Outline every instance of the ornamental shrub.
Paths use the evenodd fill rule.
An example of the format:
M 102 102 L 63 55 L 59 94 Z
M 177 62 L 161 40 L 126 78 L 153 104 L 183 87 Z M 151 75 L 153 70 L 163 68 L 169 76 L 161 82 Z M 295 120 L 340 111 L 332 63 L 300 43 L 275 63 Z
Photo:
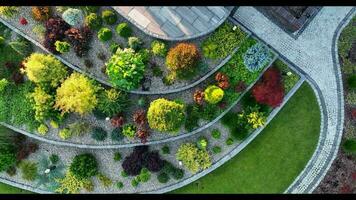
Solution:
M 248 123 L 252 126 L 253 129 L 255 129 L 263 126 L 266 122 L 266 116 L 265 118 L 264 113 L 260 112 L 252 112 L 250 113 L 246 116 L 247 118 Z
M 119 153 L 121 152 L 116 152 L 114 155 L 114 161 L 120 161 L 122 158 L 121 154 Z
M 51 11 L 49 6 L 33 6 L 32 9 L 31 8 L 33 18 L 37 21 L 44 21 L 48 20 L 51 14 Z
M 0 15 L 5 17 L 6 18 L 11 18 L 16 14 L 18 13 L 19 9 L 17 6 L 0 6 Z
M 235 142 L 234 141 L 232 138 L 228 138 L 226 141 L 226 145 L 230 146 L 231 145 Z
M 113 42 L 109 45 L 111 46 L 109 47 L 112 54 L 115 54 L 117 50 L 117 49 L 121 48 L 119 44 L 115 42 Z
M 9 84 L 9 81 L 6 79 L 4 78 L 0 80 L 0 93 L 2 93 Z
M 92 154 L 86 153 L 84 154 L 76 155 L 70 165 L 69 170 L 76 178 L 81 179 L 85 179 L 90 178 L 98 174 L 98 164 L 96 159 Z
M 99 40 L 104 42 L 110 40 L 112 37 L 112 31 L 108 28 L 105 27 L 101 28 L 98 32 L 98 38 Z
M 70 8 L 66 10 L 65 10 L 62 15 L 63 20 L 69 24 L 69 25 L 74 26 L 76 27 L 81 25 L 83 23 L 84 19 L 83 12 L 79 9 Z
M 95 30 L 99 30 L 101 28 L 102 24 L 102 20 L 100 16 L 99 16 L 95 13 L 90 13 L 90 14 L 86 16 L 85 21 L 85 23 L 90 29 Z
M 184 176 L 184 171 L 183 169 L 175 168 L 172 173 L 171 175 L 175 180 L 179 180 L 183 178 Z
M 221 153 L 222 149 L 221 151 L 221 147 L 217 146 L 214 146 L 212 149 L 213 153 L 216 154 Z
M 45 36 L 46 29 L 45 29 L 44 25 L 40 24 L 38 24 L 34 26 L 32 30 L 33 33 L 41 39 L 39 40 L 43 40 Z
M 130 48 L 135 50 L 136 51 L 141 48 L 141 47 L 143 43 L 141 39 L 137 37 L 129 37 L 128 40 L 128 45 Z
M 163 154 L 170 154 L 170 150 L 168 146 L 166 145 L 161 148 Z
M 185 72 L 190 71 L 188 72 L 194 71 L 194 69 L 198 64 L 199 59 L 200 57 L 198 49 L 195 44 L 189 43 L 179 43 L 174 47 L 170 49 L 166 58 L 166 63 L 167 67 L 170 71 L 177 72 Z
M 74 112 L 78 113 L 82 115 L 86 114 L 92 111 L 96 106 L 98 102 L 96 94 L 97 90 L 97 87 L 94 82 L 83 75 L 75 72 L 68 78 L 67 78 L 57 90 L 56 101 L 54 107 L 62 111 L 63 115 L 65 113 Z
M 350 76 L 347 80 L 348 86 L 353 89 L 356 89 L 356 74 L 354 74 Z
M 61 53 L 65 53 L 70 51 L 70 44 L 68 42 L 62 41 L 64 42 L 58 41 L 55 42 L 56 51 L 60 52 Z
M 151 176 L 151 174 L 147 168 L 142 168 L 140 174 L 137 176 L 139 176 L 139 180 L 142 182 L 148 182 L 150 180 Z
M 207 151 L 205 150 L 200 149 L 193 144 L 191 143 L 185 143 L 180 146 L 176 154 L 176 158 L 178 161 L 182 161 L 183 165 L 189 170 L 193 173 L 195 173 L 201 170 L 207 169 L 211 164 L 211 160 L 209 155 Z
M 278 106 L 282 103 L 284 95 L 284 89 L 281 80 L 281 75 L 277 68 L 269 68 L 263 75 L 262 80 L 261 82 L 256 84 L 253 88 L 252 93 L 257 102 L 263 104 L 273 107 L 273 108 Z
M 46 49 L 53 53 L 58 53 L 55 48 L 55 42 L 59 40 L 62 41 L 63 41 L 66 36 L 65 33 L 69 28 L 70 30 L 70 25 L 66 23 L 63 19 L 59 17 L 54 17 L 56 18 L 49 18 L 45 23 L 45 29 L 46 27 L 45 34 L 45 38 L 44 42 L 43 42 Z
M 258 43 L 254 45 L 247 50 L 243 57 L 245 65 L 250 72 L 255 72 L 259 70 L 265 65 L 270 62 L 272 58 L 270 53 L 267 47 L 261 43 Z
M 4 46 L 5 45 L 5 41 L 4 37 L 0 36 L 0 48 Z
M 117 16 L 113 11 L 109 10 L 105 10 L 103 11 L 102 12 L 102 18 L 105 23 L 109 25 L 111 25 L 115 24 L 117 20 Z
M 59 123 L 53 120 L 50 121 L 50 126 L 53 128 L 58 129 L 59 127 Z
M 90 128 L 90 124 L 87 122 L 82 121 L 78 121 L 68 125 L 68 128 L 71 136 L 80 136 L 86 133 L 88 133 L 88 132 Z
M 71 137 L 72 136 L 71 133 L 68 128 L 65 128 L 59 131 L 59 137 L 64 140 L 65 140 Z
M 71 28 L 65 31 L 65 35 L 67 40 L 72 44 L 74 52 L 75 52 L 78 57 L 82 57 L 86 55 L 90 47 L 89 46 L 89 42 L 92 36 L 92 34 L 89 28 L 85 26 L 79 29 L 77 28 Z
M 346 140 L 343 144 L 343 149 L 346 153 L 355 154 L 356 154 L 356 139 L 350 139 Z
M 24 180 L 33 181 L 36 179 L 38 170 L 37 165 L 38 164 L 30 161 L 21 161 L 19 165 L 20 168 L 22 173 L 22 177 Z
M 15 51 L 21 55 L 26 56 L 30 55 L 33 49 L 32 48 L 32 43 L 27 40 L 23 38 L 20 38 L 14 41 L 9 42 L 9 46 Z
M 155 129 L 159 131 L 166 132 L 174 132 L 178 131 L 181 126 L 184 122 L 185 116 L 184 109 L 184 105 L 176 102 L 167 100 L 163 98 L 162 98 L 152 101 L 151 103 L 147 113 L 147 117 L 149 125 L 152 129 Z
M 220 88 L 214 85 L 211 85 L 207 87 L 204 92 L 204 97 L 207 103 L 208 102 L 210 104 L 216 104 L 220 102 L 223 98 L 224 94 L 224 91 Z
M 106 187 L 106 188 L 111 186 L 113 182 L 112 181 L 110 178 L 101 173 L 100 173 L 97 175 L 98 179 L 103 186 Z
M 145 66 L 143 62 L 143 59 L 141 55 L 134 52 L 133 50 L 127 49 L 122 50 L 118 49 L 116 53 L 110 59 L 106 66 L 106 71 L 112 84 L 117 87 L 124 90 L 130 90 L 134 89 L 138 87 L 143 77 L 145 70 Z
M 166 56 L 167 52 L 167 48 L 165 43 L 161 41 L 155 40 L 151 43 L 151 50 L 153 54 L 153 55 L 157 56 L 161 56 L 162 57 Z
M 221 135 L 221 133 L 218 129 L 214 129 L 211 134 L 212 134 L 212 137 L 216 139 L 220 139 Z
M 100 7 L 101 6 L 80 6 L 80 9 L 86 14 L 84 15 L 89 15 L 91 13 L 97 13 Z
M 38 133 L 42 135 L 46 135 L 48 131 L 48 127 L 44 124 L 41 124 L 37 129 Z
M 56 182 L 60 185 L 55 191 L 55 192 L 62 193 L 73 194 L 77 193 L 83 188 L 86 186 L 90 185 L 91 182 L 90 179 L 86 179 L 78 178 L 69 170 L 68 170 L 64 178 L 56 180 Z
M 93 131 L 91 136 L 92 138 L 93 139 L 97 141 L 104 141 L 107 137 L 107 133 L 103 128 L 99 127 L 94 127 L 92 131 Z
M 201 138 L 200 136 L 197 142 L 197 146 L 199 149 L 206 150 L 206 149 L 208 145 L 208 140 L 204 137 L 201 136 Z
M 124 135 L 122 133 L 122 128 L 115 128 L 111 133 L 111 139 L 112 141 L 116 141 L 118 142 L 124 139 Z
M 110 118 L 119 113 L 120 113 L 126 109 L 129 102 L 127 94 L 125 92 L 110 88 L 112 89 L 101 90 L 98 97 L 98 105 L 97 107 L 99 111 L 103 112 L 106 116 L 110 117 Z
M 116 184 L 116 186 L 118 189 L 122 189 L 124 186 L 125 185 L 121 182 L 119 180 Z
M 132 32 L 132 30 L 127 23 L 123 22 L 123 23 L 118 24 L 116 28 L 116 32 L 122 37 L 127 38 L 131 36 Z
M 57 164 L 58 163 L 60 159 L 58 155 L 54 154 L 51 154 L 49 158 L 49 160 L 50 160 L 52 164 Z
M 136 126 L 135 126 L 132 124 L 125 124 L 122 128 L 122 134 L 127 137 L 130 138 L 134 138 L 136 133 Z
M 7 170 L 11 167 L 14 166 L 17 160 L 16 159 L 16 149 L 14 145 L 10 144 L 1 144 L 0 147 L 0 172 L 6 171 Z
M 167 183 L 168 182 L 170 178 L 169 178 L 168 174 L 167 174 L 164 172 L 160 173 L 157 177 L 158 181 L 161 183 Z
M 58 86 L 65 78 L 67 75 L 67 70 L 65 66 L 58 60 L 53 56 L 52 55 L 48 55 L 37 53 L 33 53 L 33 54 L 24 60 L 23 64 L 25 67 L 25 71 L 27 76 L 29 80 L 34 82 L 35 83 L 45 86 L 49 86 L 54 88 Z

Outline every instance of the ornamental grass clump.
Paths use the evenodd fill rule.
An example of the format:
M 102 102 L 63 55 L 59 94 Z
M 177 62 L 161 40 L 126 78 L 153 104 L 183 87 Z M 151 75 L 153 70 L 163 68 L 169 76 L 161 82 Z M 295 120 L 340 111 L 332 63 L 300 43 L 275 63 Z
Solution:
M 53 56 L 51 55 L 47 55 L 39 53 L 33 53 L 28 58 L 27 57 L 23 63 L 25 70 L 27 76 L 29 80 L 42 86 L 49 86 L 53 88 L 57 87 L 60 83 L 64 80 L 68 73 L 66 67 L 58 60 Z
M 182 161 L 183 165 L 194 174 L 201 170 L 207 169 L 207 168 L 211 166 L 212 162 L 210 156 L 206 150 L 202 149 L 200 149 L 195 145 L 191 143 L 185 143 L 180 146 L 176 154 L 176 158 L 178 161 Z
M 162 98 L 152 101 L 151 103 L 147 113 L 147 117 L 149 125 L 152 129 L 155 129 L 162 132 L 177 132 L 185 120 L 184 105 L 176 102 L 167 100 L 163 98 Z
M 93 81 L 81 74 L 75 72 L 68 78 L 67 78 L 57 90 L 56 97 L 56 101 L 54 107 L 62 111 L 62 114 L 73 112 L 83 115 L 89 113 L 94 110 L 97 105 L 98 101 L 96 93 L 98 88 Z
M 114 54 L 106 65 L 106 72 L 108 75 L 111 82 L 114 86 L 127 91 L 138 88 L 139 85 L 143 77 L 145 70 L 145 65 L 143 59 L 141 55 L 136 53 L 131 49 L 123 49 L 125 50 L 118 49 L 115 55 Z

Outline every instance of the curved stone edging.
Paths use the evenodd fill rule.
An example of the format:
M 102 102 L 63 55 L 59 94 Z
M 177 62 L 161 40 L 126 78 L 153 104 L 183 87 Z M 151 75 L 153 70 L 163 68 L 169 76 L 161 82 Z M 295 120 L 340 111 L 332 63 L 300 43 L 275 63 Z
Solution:
M 114 8 L 111 8 L 114 10 L 124 18 L 134 25 L 139 29 L 145 33 L 153 37 L 164 40 L 173 41 L 178 41 L 189 40 L 197 38 L 208 34 L 212 32 L 217 28 L 228 18 L 231 13 L 231 9 L 217 24 L 216 27 L 192 36 L 188 36 L 176 38 L 164 37 L 166 36 L 159 35 L 148 30 L 144 28 L 131 18 L 126 16 L 122 14 Z
M 284 193 L 288 193 L 303 192 L 310 193 L 317 187 L 324 177 L 330 168 L 332 163 L 336 157 L 340 144 L 343 132 L 344 110 L 344 104 L 343 85 L 338 55 L 338 48 L 337 43 L 342 30 L 345 27 L 355 14 L 355 7 L 350 10 L 337 27 L 333 35 L 332 48 L 333 71 L 335 72 L 337 84 L 338 101 L 337 101 L 339 108 L 337 111 L 337 118 L 338 120 L 336 125 L 337 133 L 332 142 L 332 146 L 330 152 L 325 160 L 325 163 L 319 171 L 320 176 L 315 176 L 313 180 L 308 180 L 309 184 L 305 187 L 304 185 L 304 191 L 298 191 L 300 185 L 308 174 L 313 173 L 312 168 L 315 162 L 316 163 L 319 156 L 324 153 L 321 147 L 323 143 L 328 142 L 324 136 L 324 141 L 319 141 L 317 149 L 312 157 L 309 161 L 307 165 L 302 172 L 289 187 Z M 323 130 L 325 135 L 327 134 L 325 126 Z M 317 88 L 318 93 L 320 93 L 321 93 L 320 88 Z M 323 95 L 319 94 L 321 97 L 323 102 Z M 324 116 L 326 122 L 328 117 Z
M 143 145 L 139 142 L 126 144 L 98 145 L 90 144 L 80 144 L 76 143 L 57 140 L 48 139 L 21 129 L 12 125 L 0 121 L 0 124 L 15 131 L 37 140 L 48 143 L 61 146 L 66 146 L 79 148 L 90 149 L 104 149 L 125 148 Z M 154 140 L 146 142 L 145 145 L 150 145 L 169 142 L 177 140 L 191 136 L 204 130 L 208 128 L 214 124 L 218 121 L 236 105 L 241 99 L 255 84 L 262 76 L 265 71 L 271 66 L 278 57 L 275 53 L 274 58 L 270 61 L 269 65 L 264 68 L 254 82 L 250 84 L 240 96 L 237 100 L 236 100 L 226 109 L 218 116 L 213 120 L 206 124 L 188 133 L 178 135 L 178 136 L 169 137 L 165 139 Z
M 142 95 L 160 95 L 176 93 L 191 89 L 192 88 L 204 81 L 213 74 L 226 64 L 232 57 L 236 53 L 240 46 L 238 46 L 215 67 L 203 76 L 191 83 L 185 86 L 173 89 L 162 91 L 153 91 L 155 92 L 145 91 L 135 90 L 127 91 L 128 93 Z M 25 38 L 34 44 L 48 54 L 52 55 L 59 60 L 64 64 L 70 68 L 95 80 L 101 83 L 110 87 L 114 87 L 111 83 L 107 81 L 97 77 L 85 71 L 63 58 L 59 55 L 54 54 L 45 48 L 42 44 L 21 31 L 7 22 L 0 16 L 0 22 L 4 24 L 8 27 L 13 31 Z M 242 30 L 246 33 L 246 37 L 242 40 L 240 44 L 241 44 L 249 38 L 251 34 L 248 30 L 244 29 Z

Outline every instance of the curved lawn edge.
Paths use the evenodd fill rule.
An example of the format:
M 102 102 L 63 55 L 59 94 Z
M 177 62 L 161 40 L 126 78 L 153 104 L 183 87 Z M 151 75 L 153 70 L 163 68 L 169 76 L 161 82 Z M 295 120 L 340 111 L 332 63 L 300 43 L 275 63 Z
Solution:
M 216 72 L 226 64 L 239 49 L 240 45 L 238 45 L 228 56 L 223 59 L 220 63 L 207 73 L 203 76 L 191 83 L 185 86 L 173 89 L 162 91 L 153 91 L 155 92 L 145 91 L 135 90 L 125 91 L 131 94 L 144 95 L 162 95 L 176 93 L 191 89 L 204 81 L 209 77 Z M 24 32 L 10 24 L 0 16 L 0 22 L 10 28 L 11 30 L 25 38 L 38 47 L 44 51 L 44 52 L 53 56 L 64 64 L 68 67 L 97 81 L 105 85 L 111 87 L 115 87 L 111 83 L 83 70 L 70 62 L 63 58 L 59 55 L 54 54 L 46 49 L 42 44 L 26 34 Z M 246 37 L 239 43 L 241 44 L 245 41 L 250 37 L 251 33 L 244 28 L 240 28 L 246 33 Z

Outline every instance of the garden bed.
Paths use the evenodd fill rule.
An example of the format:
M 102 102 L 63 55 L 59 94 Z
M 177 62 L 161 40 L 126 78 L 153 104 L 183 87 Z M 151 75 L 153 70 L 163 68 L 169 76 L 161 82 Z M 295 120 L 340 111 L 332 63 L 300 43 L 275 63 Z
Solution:
M 213 58 L 208 58 L 201 53 L 201 63 L 198 68 L 197 72 L 188 76 L 183 79 L 176 79 L 173 84 L 169 85 L 165 84 L 163 80 L 169 73 L 166 66 L 164 57 L 156 56 L 152 56 L 149 63 L 146 66 L 142 86 L 136 90 L 130 91 L 134 93 L 153 94 L 168 93 L 189 87 L 189 85 L 202 81 L 209 72 L 215 70 L 228 60 L 229 54 L 247 37 L 247 33 L 246 33 L 236 26 L 236 31 L 240 33 L 240 38 L 236 38 L 235 43 L 225 45 L 223 50 L 216 49 L 210 51 L 217 51 L 220 55 L 214 55 Z M 106 83 L 110 83 L 103 67 L 111 56 L 110 47 L 110 42 L 116 42 L 122 47 L 127 47 L 127 39 L 118 36 L 115 29 L 116 25 L 123 22 L 129 24 L 132 30 L 132 35 L 142 39 L 143 43 L 143 49 L 150 49 L 151 42 L 157 39 L 147 35 L 137 28 L 124 18 L 118 15 L 118 19 L 115 25 L 104 25 L 112 31 L 113 35 L 111 41 L 103 42 L 99 40 L 96 31 L 92 31 L 93 35 L 89 42 L 89 49 L 87 55 L 81 58 L 76 55 L 72 47 L 68 53 L 57 55 L 91 76 Z M 40 35 L 33 32 L 33 28 L 42 24 L 34 20 L 31 13 L 31 7 L 21 7 L 18 15 L 8 19 L 2 18 L 7 22 L 14 27 L 38 42 L 42 44 L 43 39 Z M 226 34 L 226 29 L 224 33 L 218 28 L 216 31 L 205 36 L 195 39 L 187 41 L 197 46 L 201 52 L 203 43 L 209 40 L 215 45 L 220 45 L 225 40 L 221 35 Z M 20 16 L 25 18 L 28 22 L 27 25 L 19 25 L 19 18 Z M 177 42 L 167 42 L 167 49 L 168 49 L 178 44 Z M 100 13 L 104 10 L 109 9 L 115 11 L 110 7 L 103 7 L 97 12 Z M 89 68 L 85 64 L 86 60 L 90 60 L 92 66 Z M 55 11 L 56 9 L 52 6 L 53 14 L 61 16 L 61 14 Z M 232 27 L 231 22 L 225 22 L 228 24 Z M 221 25 L 225 26 L 226 24 Z

